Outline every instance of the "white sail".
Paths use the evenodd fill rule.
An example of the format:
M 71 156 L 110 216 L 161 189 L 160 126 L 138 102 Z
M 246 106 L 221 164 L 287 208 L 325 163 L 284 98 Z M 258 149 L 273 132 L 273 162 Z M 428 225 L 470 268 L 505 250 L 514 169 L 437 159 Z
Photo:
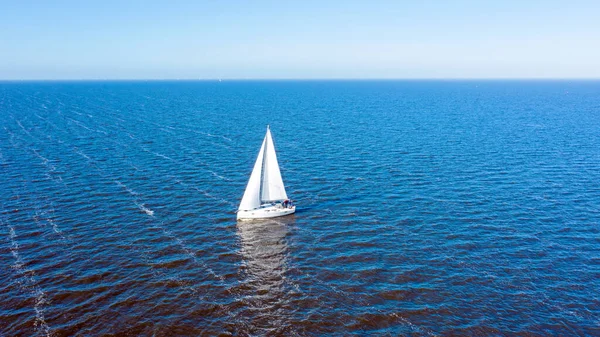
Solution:
M 237 220 L 244 220 L 280 217 L 295 213 L 297 207 L 292 204 L 287 202 L 281 202 L 287 199 L 287 196 L 281 175 L 273 142 L 269 127 L 267 127 L 267 131 L 261 147 L 237 213 Z
M 271 133 L 268 127 L 263 146 L 265 148 L 262 184 L 261 202 L 278 201 L 288 199 L 283 182 L 280 171 L 272 138 Z
M 252 172 L 245 191 L 240 204 L 239 210 L 250 210 L 258 208 L 261 205 L 260 190 L 263 162 L 264 152 L 267 139 L 265 136 Z

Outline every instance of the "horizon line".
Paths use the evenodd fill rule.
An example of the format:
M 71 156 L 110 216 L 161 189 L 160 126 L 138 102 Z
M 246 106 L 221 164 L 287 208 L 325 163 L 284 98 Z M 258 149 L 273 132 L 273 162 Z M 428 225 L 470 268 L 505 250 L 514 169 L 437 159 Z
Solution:
M 195 81 L 202 82 L 243 81 L 432 81 L 526 81 L 567 81 L 571 80 L 586 81 L 599 81 L 600 77 L 413 77 L 381 78 L 363 78 L 359 77 L 355 78 L 347 78 L 343 77 L 337 78 L 332 78 L 324 77 L 322 78 L 317 77 L 313 78 L 58 78 L 54 79 L 48 78 L 5 79 L 0 78 L 0 82 L 129 82 L 158 82 L 177 81 L 186 82 Z

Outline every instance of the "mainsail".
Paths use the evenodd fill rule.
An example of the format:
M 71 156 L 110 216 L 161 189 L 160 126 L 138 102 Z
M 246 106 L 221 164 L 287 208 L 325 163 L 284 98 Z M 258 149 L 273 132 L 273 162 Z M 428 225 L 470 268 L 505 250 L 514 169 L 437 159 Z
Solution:
M 247 186 L 238 210 L 250 210 L 258 208 L 263 203 L 288 199 L 280 172 L 278 163 L 272 138 L 269 127 L 262 144 Z
M 265 137 L 266 143 L 265 142 L 266 153 L 264 157 L 263 173 L 262 186 L 261 201 L 265 202 L 283 200 L 287 199 L 287 196 L 282 179 L 270 130 L 268 127 L 267 132 Z

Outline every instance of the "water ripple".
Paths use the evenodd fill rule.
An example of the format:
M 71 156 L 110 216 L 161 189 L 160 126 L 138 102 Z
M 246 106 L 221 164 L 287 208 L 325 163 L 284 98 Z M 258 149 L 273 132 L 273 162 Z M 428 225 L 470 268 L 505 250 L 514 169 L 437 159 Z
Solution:
M 0 335 L 60 336 L 83 335 L 234 335 L 245 336 L 388 335 L 599 335 L 600 317 L 600 150 L 599 83 L 592 81 L 517 82 L 427 81 L 251 82 L 94 82 L 0 83 L 0 158 Z M 287 191 L 300 207 L 294 216 L 267 221 L 236 223 L 235 213 L 267 124 L 271 125 Z

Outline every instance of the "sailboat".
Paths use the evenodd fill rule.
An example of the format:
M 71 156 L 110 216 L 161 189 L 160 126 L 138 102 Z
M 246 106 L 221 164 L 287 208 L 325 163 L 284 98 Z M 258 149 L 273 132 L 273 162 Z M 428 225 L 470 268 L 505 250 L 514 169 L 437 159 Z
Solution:
M 267 126 L 267 131 L 243 196 L 237 212 L 237 219 L 242 220 L 251 219 L 270 218 L 288 215 L 294 213 L 296 208 L 288 198 L 285 189 L 281 175 L 272 138 L 269 126 Z

